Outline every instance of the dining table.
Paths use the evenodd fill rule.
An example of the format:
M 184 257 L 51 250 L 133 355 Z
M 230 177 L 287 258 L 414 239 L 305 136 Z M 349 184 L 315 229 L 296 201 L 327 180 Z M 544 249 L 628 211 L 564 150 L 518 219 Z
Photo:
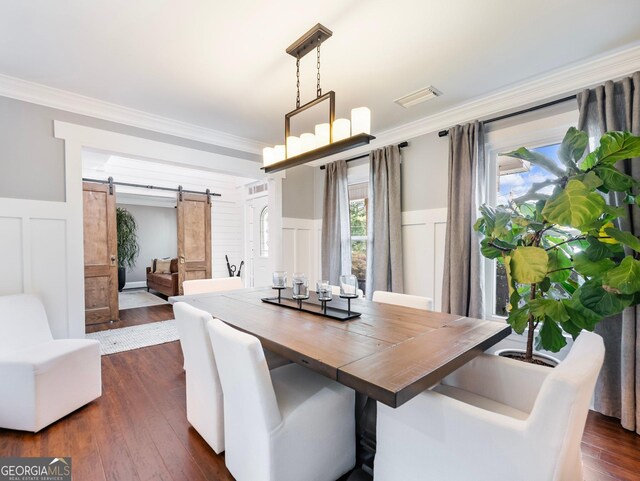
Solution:
M 305 310 L 282 306 L 273 300 L 279 295 L 268 287 L 174 297 L 169 298 L 170 303 L 185 302 L 208 313 L 233 327 L 257 337 L 265 349 L 349 387 L 359 393 L 360 425 L 367 405 L 370 412 L 377 401 L 396 409 L 423 391 L 432 387 L 445 377 L 509 335 L 512 329 L 507 323 L 375 302 L 362 298 L 345 300 L 336 296 L 328 303 L 335 309 L 349 310 L 361 314 L 348 320 L 336 320 L 322 315 L 322 307 L 312 291 L 304 304 Z M 359 436 L 372 439 L 359 441 L 360 445 L 374 447 L 369 449 L 375 451 L 375 423 L 372 427 L 359 426 Z M 291 298 L 291 288 L 281 292 L 282 298 Z

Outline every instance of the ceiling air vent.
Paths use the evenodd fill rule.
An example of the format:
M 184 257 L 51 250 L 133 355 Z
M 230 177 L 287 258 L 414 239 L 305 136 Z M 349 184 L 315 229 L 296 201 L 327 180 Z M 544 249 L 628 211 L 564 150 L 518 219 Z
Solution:
M 254 185 L 249 187 L 248 190 L 248 194 L 251 196 L 268 190 L 268 184 L 264 183 L 262 184 Z
M 440 91 L 435 88 L 431 86 L 429 86 L 412 93 L 397 99 L 394 102 L 403 107 L 408 108 L 436 97 L 442 95 Z

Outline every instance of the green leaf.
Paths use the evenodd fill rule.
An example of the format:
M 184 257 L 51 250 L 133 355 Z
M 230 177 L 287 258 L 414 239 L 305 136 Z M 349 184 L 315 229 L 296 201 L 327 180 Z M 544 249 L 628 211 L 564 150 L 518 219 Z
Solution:
M 594 262 L 604 258 L 609 258 L 614 257 L 615 253 L 610 249 L 608 245 L 591 236 L 587 237 L 588 246 L 585 248 L 584 252 L 587 256 L 589 260 L 594 261 Z
M 569 316 L 565 309 L 563 301 L 549 298 L 537 298 L 529 301 L 530 312 L 537 320 L 542 320 L 547 317 L 557 322 L 564 322 L 569 319 Z
M 544 349 L 553 352 L 559 352 L 567 343 L 561 329 L 555 321 L 547 318 L 543 322 L 537 339 L 536 348 L 539 350 Z
M 591 261 L 586 253 L 582 252 L 574 255 L 574 267 L 577 272 L 586 277 L 600 277 L 608 271 L 616 266 L 615 262 L 608 258 L 603 258 L 596 261 Z
M 565 189 L 558 189 L 550 199 L 546 203 L 542 213 L 545 218 L 551 223 L 577 228 L 595 221 L 601 214 L 603 205 L 605 205 L 605 201 L 601 195 L 591 191 L 580 181 L 573 179 L 567 183 Z
M 604 317 L 587 308 L 583 305 L 580 299 L 580 291 L 577 289 L 570 299 L 563 300 L 566 312 L 567 312 L 570 318 L 570 322 L 579 328 L 593 331 L 595 327 Z M 571 333 L 567 328 L 563 325 L 564 329 Z
M 547 276 L 539 283 L 538 284 L 539 290 L 542 292 L 548 292 L 551 287 L 551 279 Z
M 510 264 L 511 274 L 516 282 L 526 284 L 531 284 L 543 281 L 547 274 L 548 256 L 547 252 L 543 249 L 538 247 L 525 246 L 521 246 L 512 251 Z
M 604 187 L 609 190 L 621 192 L 625 192 L 631 189 L 631 187 L 637 182 L 631 177 L 621 172 L 613 166 L 603 166 L 595 167 L 595 170 L 602 181 Z M 592 170 L 589 174 L 593 173 Z
M 583 182 L 588 189 L 593 190 L 603 185 L 602 179 L 593 171 L 589 171 L 589 172 L 580 176 L 576 176 L 575 178 Z
M 605 229 L 605 233 L 619 242 L 627 246 L 635 251 L 640 252 L 640 239 L 631 233 L 626 231 L 622 231 L 613 227 L 609 227 Z
M 512 309 L 509 313 L 507 320 L 508 324 L 512 327 L 515 332 L 519 334 L 522 334 L 526 328 L 528 323 L 529 313 L 527 305 L 520 308 Z
M 481 246 L 480 250 L 482 255 L 487 258 L 491 259 L 495 259 L 501 257 L 503 253 L 501 250 L 489 244 L 493 241 L 489 238 L 484 238 L 481 242 Z
M 581 332 L 583 328 L 581 328 L 574 323 L 572 319 L 569 319 L 569 320 L 562 324 L 562 328 L 565 332 L 569 333 L 572 337 L 574 341 L 575 340 Z
M 623 294 L 633 294 L 640 291 L 640 262 L 636 260 L 631 256 L 626 256 L 618 266 L 610 270 L 604 275 L 603 282 L 604 286 L 618 290 Z
M 503 209 L 497 209 L 495 215 L 495 223 L 493 233 L 494 237 L 499 237 L 507 235 L 509 232 L 507 225 L 511 219 L 511 214 Z
M 548 250 L 548 257 L 549 259 L 547 269 L 549 279 L 554 282 L 562 282 L 569 278 L 571 274 L 571 270 L 567 268 L 571 267 L 571 259 L 559 248 Z
M 623 205 L 618 207 L 606 204 L 603 207 L 603 211 L 606 215 L 607 214 L 616 218 L 621 217 L 626 217 L 627 215 L 627 207 Z
M 498 154 L 501 155 L 517 158 L 528 161 L 543 168 L 549 172 L 554 174 L 559 177 L 565 176 L 566 172 L 557 165 L 554 161 L 539 153 L 534 151 L 530 151 L 523 146 L 515 151 Z
M 584 153 L 588 142 L 588 135 L 584 132 L 579 130 L 572 126 L 567 132 L 558 151 L 558 157 L 569 169 L 575 171 L 577 168 L 577 162 L 580 160 Z
M 637 157 L 640 157 L 640 137 L 635 137 L 629 132 L 607 132 L 600 138 L 600 145 L 593 153 L 596 159 L 595 165 L 613 165 L 620 160 Z
M 583 306 L 597 314 L 606 317 L 619 313 L 625 308 L 629 306 L 632 300 L 632 296 L 618 295 L 608 291 L 603 288 L 600 281 L 595 278 L 586 282 L 576 291 Z

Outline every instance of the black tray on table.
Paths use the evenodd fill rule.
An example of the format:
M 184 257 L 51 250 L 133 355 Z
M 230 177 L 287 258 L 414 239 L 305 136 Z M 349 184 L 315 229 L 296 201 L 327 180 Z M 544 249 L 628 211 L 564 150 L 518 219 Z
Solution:
M 310 299 L 300 301 L 295 299 L 283 296 L 261 298 L 261 300 L 266 303 L 313 314 L 341 321 L 347 321 L 361 316 L 362 314 L 351 310 L 334 307 L 329 305 L 331 301 L 328 301 L 324 307 L 320 302 L 311 302 Z

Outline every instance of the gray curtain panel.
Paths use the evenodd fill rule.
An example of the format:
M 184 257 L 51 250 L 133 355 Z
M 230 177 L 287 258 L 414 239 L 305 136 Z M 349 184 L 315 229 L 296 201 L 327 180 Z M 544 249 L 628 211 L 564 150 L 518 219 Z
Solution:
M 594 405 L 595 409 L 603 414 L 619 418 L 623 427 L 640 433 L 640 307 L 630 307 L 621 314 L 604 320 L 595 329 L 604 339 L 606 351 L 604 364 L 596 386 Z M 636 72 L 632 76 L 617 82 L 610 81 L 593 89 L 581 92 L 578 97 L 580 115 L 578 128 L 587 132 L 592 140 L 597 141 L 604 132 L 611 131 L 629 130 L 636 136 L 640 135 L 640 72 Z M 621 222 L 620 228 L 631 231 L 636 236 L 640 235 L 640 209 L 635 205 L 628 207 L 628 217 Z M 620 161 L 616 166 L 636 179 L 640 179 L 640 158 Z M 621 198 L 613 198 L 612 201 L 619 205 L 623 205 Z
M 349 205 L 347 171 L 347 165 L 343 159 L 326 165 L 326 173 L 324 193 L 322 233 L 321 245 L 322 265 L 322 278 L 334 285 L 338 285 L 340 275 L 351 274 L 351 251 Z
M 397 144 L 372 151 L 370 155 L 368 214 L 367 273 L 366 294 L 367 298 L 371 299 L 373 292 L 378 290 L 402 293 L 404 289 L 403 284 L 403 266 L 401 212 L 401 153 Z
M 482 283 L 484 279 L 484 263 L 481 258 L 479 238 L 473 227 L 478 215 L 478 209 L 484 201 L 485 166 L 484 145 L 484 131 L 482 123 L 478 121 L 449 129 L 449 173 L 448 206 L 442 301 L 442 312 L 478 318 L 483 318 L 483 298 Z

